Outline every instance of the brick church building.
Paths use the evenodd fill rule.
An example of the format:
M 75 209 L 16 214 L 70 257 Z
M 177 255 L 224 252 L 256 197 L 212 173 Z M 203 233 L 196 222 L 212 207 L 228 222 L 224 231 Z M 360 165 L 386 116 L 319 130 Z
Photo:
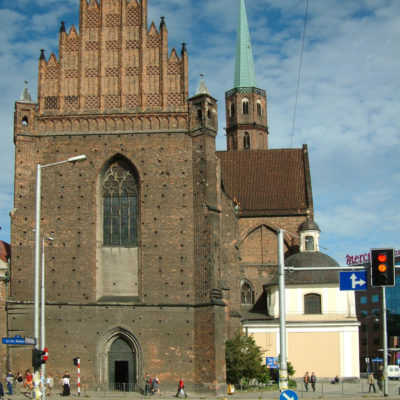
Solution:
M 185 45 L 178 51 L 168 49 L 168 33 L 164 17 L 158 27 L 147 21 L 147 0 L 80 0 L 79 32 L 73 25 L 68 32 L 62 22 L 59 34 L 59 55 L 40 53 L 37 102 L 32 101 L 27 88 L 15 106 L 15 190 L 11 240 L 13 253 L 8 301 L 8 335 L 33 336 L 33 278 L 36 164 L 46 165 L 84 154 L 88 159 L 82 163 L 48 166 L 42 173 L 41 237 L 53 236 L 54 240 L 45 244 L 46 343 L 50 353 L 45 369 L 59 376 L 66 369 L 73 370 L 73 358 L 80 356 L 82 386 L 118 388 L 119 383 L 135 389 L 142 387 L 145 372 L 159 378 L 164 388 L 175 387 L 181 376 L 192 390 L 219 391 L 225 388 L 225 341 L 235 333 L 242 321 L 243 303 L 264 307 L 263 283 L 277 273 L 277 228 L 296 233 L 300 224 L 314 216 L 307 146 L 297 149 L 268 149 L 267 92 L 256 85 L 244 0 L 240 0 L 240 14 L 233 89 L 226 91 L 227 151 L 216 151 L 218 105 L 202 80 L 194 96 L 189 96 L 188 75 L 188 53 Z M 31 348 L 9 346 L 10 366 L 13 371 L 26 369 L 31 364 Z M 286 235 L 285 240 L 286 255 L 297 253 L 299 244 L 297 237 Z

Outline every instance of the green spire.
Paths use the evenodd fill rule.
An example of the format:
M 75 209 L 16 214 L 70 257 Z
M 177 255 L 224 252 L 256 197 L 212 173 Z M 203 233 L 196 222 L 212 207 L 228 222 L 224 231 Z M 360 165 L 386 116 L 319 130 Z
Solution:
M 236 61 L 235 65 L 234 88 L 243 87 L 256 87 L 256 82 L 252 51 L 246 11 L 244 0 L 240 0 L 240 6 L 239 21 L 236 45 Z

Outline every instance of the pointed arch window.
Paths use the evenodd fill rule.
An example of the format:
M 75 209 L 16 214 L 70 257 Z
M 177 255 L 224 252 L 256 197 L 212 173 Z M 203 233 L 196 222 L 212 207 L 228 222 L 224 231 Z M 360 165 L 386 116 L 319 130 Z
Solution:
M 243 99 L 242 103 L 243 113 L 244 114 L 249 114 L 249 101 L 246 97 L 246 99 Z
M 243 139 L 243 147 L 245 150 L 249 150 L 250 148 L 250 136 L 248 132 L 245 132 Z
M 261 102 L 259 99 L 257 102 L 257 112 L 258 116 L 262 116 L 262 107 Z
M 312 293 L 304 296 L 304 313 L 307 314 L 321 314 L 321 296 L 318 294 Z
M 245 281 L 244 280 L 241 284 L 241 304 L 245 305 L 254 304 L 254 292 L 252 287 L 249 282 Z
M 137 247 L 138 239 L 138 186 L 135 172 L 128 163 L 122 160 L 118 160 L 111 164 L 104 175 L 103 182 L 103 246 L 124 247 Z
M 235 104 L 232 102 L 230 105 L 230 117 L 234 117 L 235 113 Z

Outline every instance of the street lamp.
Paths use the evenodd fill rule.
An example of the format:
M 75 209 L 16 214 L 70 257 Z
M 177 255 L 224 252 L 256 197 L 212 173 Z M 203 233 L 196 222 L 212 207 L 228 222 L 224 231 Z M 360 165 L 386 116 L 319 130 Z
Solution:
M 40 236 L 41 204 L 41 172 L 42 168 L 53 166 L 65 163 L 73 163 L 86 160 L 88 158 L 84 155 L 78 155 L 80 156 L 71 157 L 65 160 L 44 165 L 37 164 L 36 175 L 36 207 L 35 214 L 36 218 L 35 225 L 35 247 L 34 270 L 34 321 L 33 325 L 34 331 L 34 337 L 36 341 L 35 348 L 38 349 L 39 333 L 39 289 L 40 251 Z
M 42 252 L 41 275 L 41 319 L 40 317 L 41 323 L 41 330 L 40 343 L 42 350 L 46 348 L 45 341 L 45 239 L 50 240 L 48 241 L 52 241 L 55 239 L 52 237 L 42 237 Z M 45 364 L 42 364 L 41 369 L 41 379 L 43 387 L 42 394 L 42 400 L 45 400 L 46 396 L 45 366 Z

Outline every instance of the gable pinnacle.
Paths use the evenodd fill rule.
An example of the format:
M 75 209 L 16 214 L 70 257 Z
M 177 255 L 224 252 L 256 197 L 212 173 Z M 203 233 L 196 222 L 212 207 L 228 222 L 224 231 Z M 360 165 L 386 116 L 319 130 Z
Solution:
M 245 4 L 244 0 L 240 0 L 240 5 L 238 29 L 237 33 L 236 50 L 235 72 L 234 81 L 234 87 L 256 87 L 256 81 L 254 65 L 251 47 L 251 43 Z
M 201 79 L 196 92 L 196 95 L 204 95 L 202 94 L 210 95 L 210 94 L 205 83 L 203 77 L 204 79 L 204 75 L 202 72 L 200 75 Z

